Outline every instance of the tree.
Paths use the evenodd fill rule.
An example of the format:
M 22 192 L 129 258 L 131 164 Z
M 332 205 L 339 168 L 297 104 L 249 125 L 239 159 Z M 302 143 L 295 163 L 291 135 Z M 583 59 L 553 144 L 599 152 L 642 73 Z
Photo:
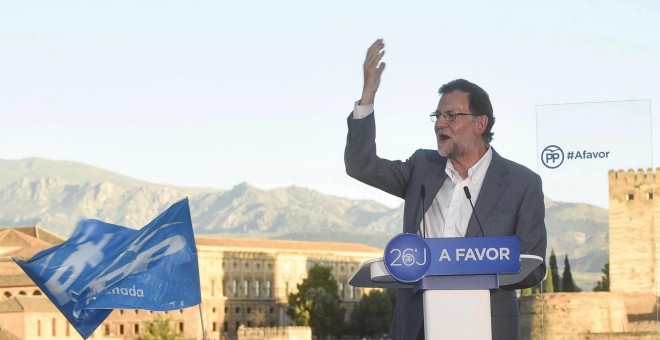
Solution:
M 555 283 L 553 279 L 554 274 L 553 276 L 552 274 L 547 276 L 546 281 L 545 288 L 545 292 L 550 293 L 556 292 L 554 287 Z M 547 271 L 552 272 L 550 268 L 547 269 L 549 270 Z
M 378 337 L 385 333 L 388 333 L 395 306 L 396 296 L 396 290 L 392 289 L 388 289 L 384 291 L 374 290 L 367 295 L 363 296 L 359 303 L 355 305 L 350 315 L 349 329 L 352 334 L 361 337 Z
M 289 294 L 288 299 L 288 303 L 287 314 L 295 320 L 296 325 L 311 327 L 313 334 L 319 338 L 324 338 L 330 335 L 334 335 L 339 336 L 341 332 L 345 311 L 341 306 L 341 302 L 338 292 L 338 285 L 331 272 L 331 268 L 316 264 L 308 271 L 308 276 L 302 283 L 297 285 L 298 292 Z
M 593 289 L 593 291 L 609 291 L 610 287 L 609 266 L 609 262 L 607 262 L 606 264 L 605 262 L 603 269 L 600 270 L 603 274 L 600 281 L 598 281 L 596 285 Z
M 568 257 L 567 253 L 565 256 L 564 265 L 564 270 L 562 280 L 562 291 L 567 292 L 578 292 L 582 290 L 577 286 L 572 278 L 572 275 L 570 265 L 568 258 Z
M 549 261 L 550 269 L 550 274 L 554 287 L 554 292 L 560 292 L 562 291 L 561 282 L 558 272 L 557 259 L 553 249 L 552 248 Z
M 170 318 L 164 318 L 158 314 L 152 321 L 145 322 L 145 326 L 146 332 L 137 337 L 138 340 L 171 340 L 182 339 L 183 335 L 173 329 L 175 328 L 170 324 L 171 320 Z

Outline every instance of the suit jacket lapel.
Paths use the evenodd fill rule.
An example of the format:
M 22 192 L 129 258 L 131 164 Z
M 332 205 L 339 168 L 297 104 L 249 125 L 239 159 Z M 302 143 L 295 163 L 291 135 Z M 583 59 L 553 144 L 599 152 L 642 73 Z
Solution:
M 475 210 L 483 227 L 495 207 L 509 184 L 509 182 L 504 176 L 508 173 L 508 169 L 502 157 L 493 150 L 493 155 L 490 166 L 487 171 L 475 206 Z M 477 220 L 473 214 L 469 221 L 466 233 L 466 237 L 473 237 L 482 236 Z M 484 228 L 484 232 L 488 237 L 488 230 Z

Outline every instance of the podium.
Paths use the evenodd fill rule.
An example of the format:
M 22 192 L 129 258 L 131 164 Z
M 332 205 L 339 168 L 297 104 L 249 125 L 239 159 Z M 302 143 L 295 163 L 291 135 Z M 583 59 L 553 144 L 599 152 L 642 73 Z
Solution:
M 356 287 L 375 288 L 401 288 L 412 289 L 418 294 L 423 294 L 425 340 L 445 339 L 492 339 L 491 328 L 490 290 L 520 282 L 543 263 L 543 259 L 535 255 L 519 254 L 517 237 L 494 237 L 439 239 L 423 239 L 415 234 L 400 234 L 391 240 L 385 250 L 384 257 L 365 261 L 349 279 L 349 284 Z M 507 257 L 502 254 L 508 255 L 505 266 L 501 262 L 491 266 L 489 262 L 498 257 Z M 403 242 L 396 238 L 407 238 Z M 408 258 L 407 262 L 399 260 Z M 495 257 L 495 249 L 499 251 Z M 502 239 L 506 241 L 503 247 Z

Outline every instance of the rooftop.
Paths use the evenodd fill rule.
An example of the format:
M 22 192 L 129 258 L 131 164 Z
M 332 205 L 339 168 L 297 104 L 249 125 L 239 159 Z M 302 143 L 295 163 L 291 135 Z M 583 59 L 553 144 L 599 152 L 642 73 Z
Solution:
M 241 239 L 214 237 L 196 237 L 196 242 L 198 246 L 214 246 L 230 248 L 262 249 L 277 250 L 311 251 L 316 252 L 347 252 L 370 253 L 382 253 L 382 249 L 361 244 L 353 243 L 323 242 L 298 241 L 280 240 L 246 239 Z

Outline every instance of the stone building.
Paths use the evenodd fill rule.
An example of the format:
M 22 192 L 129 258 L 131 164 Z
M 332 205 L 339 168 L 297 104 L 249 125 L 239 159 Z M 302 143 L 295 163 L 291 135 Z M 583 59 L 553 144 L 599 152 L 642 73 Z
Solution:
M 96 339 L 134 339 L 144 331 L 144 322 L 160 315 L 171 319 L 171 325 L 184 334 L 185 339 L 202 339 L 202 322 L 208 339 L 235 339 L 240 326 L 278 328 L 292 325 L 286 314 L 287 294 L 295 291 L 307 274 L 307 270 L 317 263 L 330 267 L 339 284 L 340 296 L 348 309 L 360 300 L 364 290 L 347 285 L 348 279 L 361 263 L 368 259 L 382 256 L 381 249 L 358 244 L 319 242 L 282 241 L 197 237 L 202 302 L 200 319 L 200 308 L 196 307 L 166 312 L 155 312 L 140 310 L 115 310 L 91 336 Z M 54 306 L 10 258 L 14 256 L 27 259 L 39 251 L 61 243 L 64 239 L 38 227 L 0 229 L 0 321 L 0 333 L 4 338 L 35 339 L 61 339 L 80 338 L 77 333 Z
M 654 203 L 654 194 L 660 187 L 660 181 L 654 181 L 660 174 L 660 169 L 653 170 L 649 169 L 645 172 L 640 169 L 636 173 L 632 170 L 624 171 L 609 171 L 609 225 L 610 291 L 623 295 L 627 312 L 631 321 L 639 319 L 655 319 L 657 310 L 658 280 L 660 274 L 658 267 L 660 256 L 660 233 L 660 206 Z

